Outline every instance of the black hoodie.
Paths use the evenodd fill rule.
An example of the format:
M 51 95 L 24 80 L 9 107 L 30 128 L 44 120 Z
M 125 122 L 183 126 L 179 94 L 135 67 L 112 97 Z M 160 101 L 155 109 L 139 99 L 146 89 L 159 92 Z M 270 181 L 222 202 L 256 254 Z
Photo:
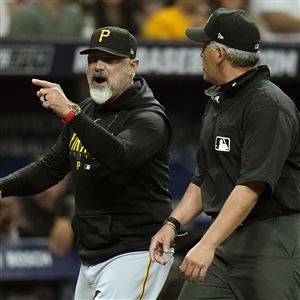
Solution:
M 163 108 L 154 98 L 152 93 L 144 79 L 136 78 L 133 87 L 126 91 L 116 100 L 108 104 L 98 105 L 90 98 L 81 102 L 82 113 L 75 117 L 65 128 L 55 144 L 42 160 L 34 163 L 0 180 L 0 189 L 5 197 L 12 195 L 19 196 L 28 195 L 37 193 L 51 186 L 63 178 L 71 170 L 75 189 L 75 214 L 73 220 L 73 228 L 76 234 L 79 256 L 86 264 L 96 264 L 119 254 L 132 251 L 147 250 L 149 245 L 151 236 L 159 229 L 163 221 L 171 212 L 170 194 L 168 189 L 169 181 L 169 165 L 171 128 Z

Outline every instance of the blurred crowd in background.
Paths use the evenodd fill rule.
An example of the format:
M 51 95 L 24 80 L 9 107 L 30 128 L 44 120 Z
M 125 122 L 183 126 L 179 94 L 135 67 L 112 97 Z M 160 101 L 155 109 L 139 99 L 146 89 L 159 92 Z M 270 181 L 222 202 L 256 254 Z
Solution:
M 119 26 L 127 29 L 139 39 L 158 41 L 187 41 L 185 31 L 187 27 L 196 26 L 204 26 L 212 11 L 219 7 L 247 10 L 254 18 L 260 27 L 262 41 L 271 42 L 300 43 L 300 0 L 0 0 L 0 37 L 18 39 L 40 39 L 69 41 L 76 40 L 88 40 L 95 29 L 104 26 Z M 0 242 L 12 242 L 17 241 L 21 238 L 36 237 L 49 237 L 49 244 L 51 249 L 56 255 L 63 256 L 73 247 L 73 233 L 71 227 L 71 223 L 74 207 L 72 187 L 68 177 L 62 183 L 38 195 L 21 199 L 11 197 L 0 202 Z M 175 299 L 183 281 L 178 276 L 177 272 L 171 272 L 161 299 Z M 178 248 L 180 252 L 174 264 L 174 269 L 178 267 L 180 260 L 180 254 L 184 254 L 189 245 L 200 238 L 205 228 L 201 230 L 188 228 L 190 232 L 188 240 L 178 241 Z M 183 146 L 187 152 L 186 142 L 184 138 Z M 5 300 L 4 295 L 0 294 L 0 298 Z M 176 136 L 181 136 L 179 131 Z
M 5 242 L 15 242 L 22 238 L 32 238 L 39 237 L 46 238 L 50 237 L 50 245 L 51 249 L 56 255 L 63 256 L 73 247 L 73 232 L 71 226 L 71 221 L 74 211 L 74 199 L 69 177 L 67 177 L 58 184 L 39 194 L 29 197 L 20 198 L 18 197 L 10 197 L 0 201 L 0 241 Z
M 196 26 L 204 26 L 211 12 L 220 7 L 246 10 L 253 16 L 260 26 L 263 41 L 284 42 L 292 43 L 296 42 L 300 43 L 300 0 L 144 0 L 0 0 L 0 37 L 19 39 L 59 39 L 63 41 L 78 39 L 89 39 L 93 31 L 97 28 L 111 25 L 126 28 L 137 37 L 141 39 L 171 41 L 181 41 L 186 40 L 185 31 L 187 27 Z M 2 207 L 0 211 L 0 240 L 15 240 L 19 237 L 48 236 L 53 238 L 54 251 L 63 255 L 71 246 L 72 235 L 66 221 L 71 220 L 73 207 L 70 200 L 71 190 L 69 179 L 61 185 L 43 193 L 20 202 L 13 198 L 1 203 Z M 69 237 L 65 239 L 59 235 L 64 230 L 69 233 Z M 40 216 L 32 219 L 31 215 Z M 184 143 L 186 149 L 186 139 Z M 21 203 L 20 207 L 17 202 Z
M 193 26 L 203 26 L 213 10 L 219 7 L 247 10 L 255 19 L 260 27 L 263 41 L 290 42 L 300 42 L 300 0 L 178 0 L 1 0 L 0 14 L 0 37 L 31 38 L 88 39 L 95 29 L 104 26 L 118 26 L 126 28 L 140 39 L 161 40 L 185 40 L 185 28 Z

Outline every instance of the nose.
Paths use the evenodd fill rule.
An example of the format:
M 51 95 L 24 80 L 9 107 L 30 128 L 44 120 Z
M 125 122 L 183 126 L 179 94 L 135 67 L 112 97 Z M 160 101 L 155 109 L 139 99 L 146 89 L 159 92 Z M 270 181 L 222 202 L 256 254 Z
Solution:
M 104 70 L 105 68 L 105 62 L 104 62 L 100 59 L 99 58 L 96 62 L 95 67 L 96 70 Z

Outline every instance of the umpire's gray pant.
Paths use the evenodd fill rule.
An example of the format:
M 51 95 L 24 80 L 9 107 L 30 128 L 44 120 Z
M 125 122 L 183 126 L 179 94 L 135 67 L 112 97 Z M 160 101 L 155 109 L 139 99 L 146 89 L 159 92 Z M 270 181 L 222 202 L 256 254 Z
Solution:
M 239 227 L 229 238 L 218 247 L 215 258 L 207 273 L 205 280 L 196 284 L 186 283 L 181 292 L 179 299 L 184 300 L 221 300 L 300 300 L 300 213 L 296 213 L 289 215 L 269 218 L 265 220 Z

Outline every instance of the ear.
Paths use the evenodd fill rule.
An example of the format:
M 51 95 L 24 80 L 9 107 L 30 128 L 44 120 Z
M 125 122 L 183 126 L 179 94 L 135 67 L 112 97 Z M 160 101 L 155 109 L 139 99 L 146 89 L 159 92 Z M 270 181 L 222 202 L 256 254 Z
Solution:
M 226 58 L 226 54 L 225 50 L 221 47 L 217 49 L 217 54 L 219 63 L 222 63 Z

